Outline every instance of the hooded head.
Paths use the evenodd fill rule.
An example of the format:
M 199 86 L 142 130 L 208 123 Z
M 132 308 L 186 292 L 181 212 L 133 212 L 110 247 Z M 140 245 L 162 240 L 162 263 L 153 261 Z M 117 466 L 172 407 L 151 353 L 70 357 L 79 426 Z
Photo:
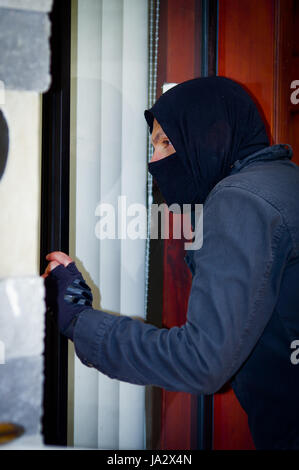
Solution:
M 231 167 L 236 160 L 240 160 L 270 145 L 263 121 L 254 102 L 248 93 L 237 83 L 232 80 L 222 77 L 206 77 L 192 80 L 182 83 L 174 87 L 161 96 L 150 110 L 145 111 L 145 117 L 152 133 L 154 119 L 156 119 L 174 147 L 175 153 L 157 161 L 150 162 L 147 167 L 155 179 L 168 205 L 173 203 L 184 204 L 204 203 L 209 193 L 218 182 L 229 174 Z

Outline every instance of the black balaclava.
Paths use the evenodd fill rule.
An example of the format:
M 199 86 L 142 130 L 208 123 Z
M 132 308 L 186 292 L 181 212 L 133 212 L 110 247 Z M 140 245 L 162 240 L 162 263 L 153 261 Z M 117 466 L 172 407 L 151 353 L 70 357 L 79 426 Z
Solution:
M 209 193 L 218 182 L 228 175 L 234 162 L 265 148 L 270 145 L 264 124 L 255 104 L 249 94 L 237 83 L 232 80 L 219 76 L 193 79 L 175 86 L 160 97 L 150 110 L 145 110 L 145 117 L 152 133 L 154 117 L 157 120 L 174 147 L 176 153 L 157 161 L 148 163 L 148 169 L 155 179 L 168 206 L 174 203 L 181 205 L 198 203 L 203 204 Z

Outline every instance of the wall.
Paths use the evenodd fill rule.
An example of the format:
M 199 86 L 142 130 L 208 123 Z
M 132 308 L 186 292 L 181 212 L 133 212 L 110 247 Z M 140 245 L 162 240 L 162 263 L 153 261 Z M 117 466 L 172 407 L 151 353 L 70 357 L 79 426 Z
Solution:
M 49 44 L 50 26 L 48 15 L 52 5 L 52 0 L 0 0 L 0 46 L 1 50 L 0 67 L 0 80 L 4 90 L 1 94 L 0 107 L 4 114 L 8 124 L 10 141 L 8 160 L 5 172 L 0 184 L 0 205 L 1 209 L 0 238 L 1 257 L 0 266 L 0 277 L 28 275 L 39 275 L 39 223 L 40 201 L 41 139 L 41 100 L 40 93 L 46 91 L 50 84 L 50 48 Z
M 8 448 L 15 449 L 19 446 L 42 446 L 41 422 L 44 374 L 44 365 L 43 361 L 45 309 L 43 280 L 39 275 L 39 256 L 41 161 L 41 93 L 47 90 L 50 83 L 50 49 L 49 45 L 50 23 L 48 16 L 52 4 L 52 0 L 36 0 L 32 2 L 25 0 L 0 0 L 0 75 L 1 87 L 0 108 L 6 120 L 9 133 L 9 145 L 8 158 L 4 174 L 0 182 L 0 203 L 1 211 L 0 234 L 0 340 L 4 350 L 5 358 L 0 363 L 0 422 L 12 422 L 23 427 L 24 433 L 20 439 Z
M 1 106 L 9 127 L 10 146 L 6 169 L 0 184 L 0 205 L 1 209 L 0 238 L 1 255 L 0 270 L 0 277 L 31 275 L 39 275 L 39 229 L 40 207 L 41 135 L 41 99 L 39 93 L 7 90 L 5 94 L 5 104 Z

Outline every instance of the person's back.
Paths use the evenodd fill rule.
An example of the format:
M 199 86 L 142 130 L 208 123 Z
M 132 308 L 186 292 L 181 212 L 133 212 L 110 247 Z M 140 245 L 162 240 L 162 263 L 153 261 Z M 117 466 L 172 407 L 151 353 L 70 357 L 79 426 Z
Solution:
M 290 358 L 293 352 L 292 343 L 299 340 L 299 167 L 289 160 L 285 159 L 265 162 L 256 161 L 246 166 L 220 182 L 217 186 L 236 186 L 255 193 L 274 207 L 282 217 L 286 228 L 288 242 L 286 247 L 282 246 L 275 247 L 279 256 L 279 250 L 290 249 L 290 254 L 281 277 L 272 288 L 276 290 L 277 302 L 271 318 L 251 354 L 235 375 L 231 383 L 234 390 L 241 404 L 247 413 L 250 427 L 257 448 L 277 448 L 286 449 L 295 448 L 299 449 L 299 402 L 298 398 L 299 382 L 299 364 Z M 260 254 L 252 253 L 253 257 Z

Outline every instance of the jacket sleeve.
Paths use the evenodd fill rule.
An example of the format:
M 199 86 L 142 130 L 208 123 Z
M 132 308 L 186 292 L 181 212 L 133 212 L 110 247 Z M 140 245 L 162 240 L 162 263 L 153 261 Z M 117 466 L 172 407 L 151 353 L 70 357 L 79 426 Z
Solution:
M 288 231 L 278 210 L 262 198 L 252 192 L 236 187 L 223 187 L 212 193 L 204 206 L 203 219 L 203 247 L 194 252 L 195 269 L 189 298 L 186 323 L 182 327 L 160 328 L 126 316 L 115 316 L 102 311 L 87 309 L 80 314 L 75 327 L 74 341 L 76 353 L 84 364 L 91 366 L 112 378 L 136 384 L 150 384 L 174 391 L 183 391 L 198 394 L 209 394 L 215 392 L 232 377 L 246 359 L 256 344 L 272 314 L 277 298 L 283 272 L 291 245 Z

